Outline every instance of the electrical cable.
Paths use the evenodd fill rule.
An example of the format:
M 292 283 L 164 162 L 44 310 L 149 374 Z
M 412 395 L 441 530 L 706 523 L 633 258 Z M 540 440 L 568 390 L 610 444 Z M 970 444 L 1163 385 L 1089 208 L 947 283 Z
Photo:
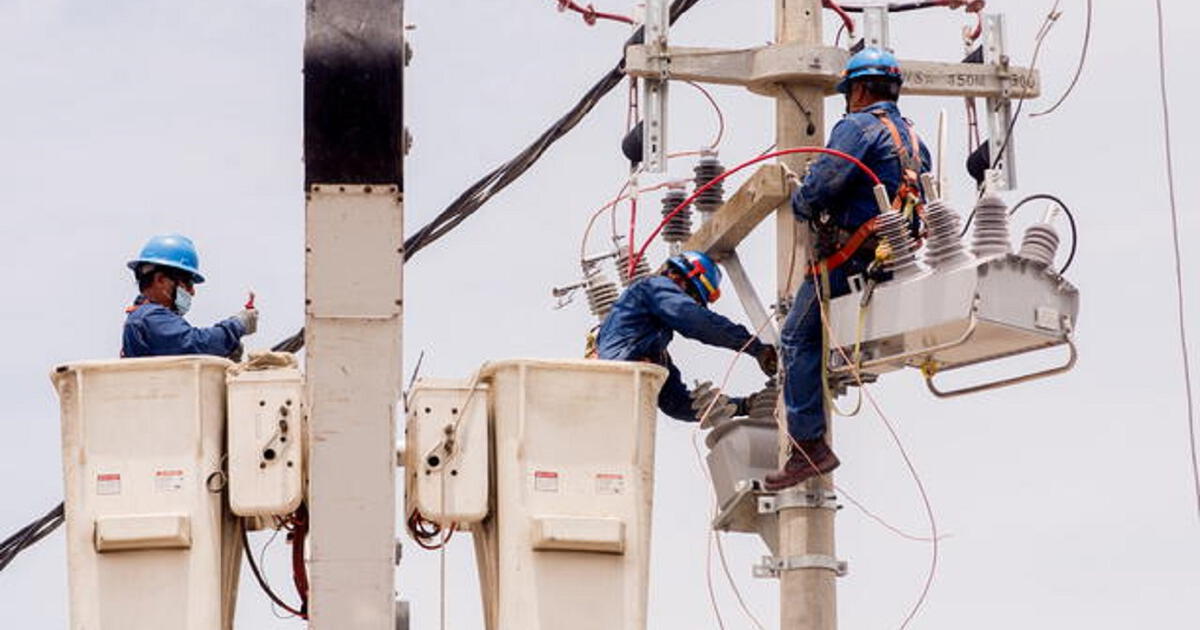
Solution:
M 822 0 L 822 6 L 835 12 L 842 21 L 843 26 L 848 32 L 852 40 L 855 32 L 855 26 L 852 18 L 842 6 L 832 0 Z
M 890 3 L 885 7 L 888 13 L 898 13 L 933 8 L 944 7 L 952 10 L 965 7 L 965 12 L 980 13 L 986 6 L 985 0 L 926 0 L 921 1 Z M 861 12 L 870 7 L 861 5 L 844 5 L 840 5 L 844 11 L 853 13 Z
M 930 531 L 929 542 L 931 546 L 931 558 L 929 570 L 920 594 L 910 611 L 901 624 L 900 630 L 907 628 L 923 606 L 931 589 L 938 568 L 940 538 L 938 534 L 936 518 L 925 486 L 893 424 L 888 418 L 862 379 L 862 375 L 843 348 L 839 346 L 835 349 L 851 368 L 857 384 L 864 394 L 891 437 L 917 488 L 929 522 Z M 825 303 L 819 300 L 822 322 L 830 338 L 835 336 L 829 321 Z M 793 445 L 808 458 L 793 438 Z M 816 466 L 809 460 L 810 465 Z
M 718 128 L 717 133 L 709 148 L 714 149 L 718 147 L 722 141 L 726 130 L 726 120 L 722 109 L 716 100 L 706 88 L 700 84 L 694 81 L 686 81 L 685 83 L 693 87 L 699 91 L 709 103 L 713 109 L 718 119 Z M 682 155 L 676 154 L 677 158 Z
M 1081 48 L 1079 61 L 1072 79 L 1063 93 L 1051 106 L 1042 111 L 1031 113 L 1029 117 L 1037 117 L 1049 114 L 1057 110 L 1059 106 L 1063 104 L 1074 89 L 1080 78 L 1088 55 L 1093 23 L 1093 0 L 1086 0 L 1086 23 L 1084 37 Z
M 1036 68 L 1037 60 L 1043 43 L 1049 32 L 1062 14 L 1057 10 L 1061 0 L 1055 0 L 1035 38 L 1035 44 L 1027 75 L 1031 77 Z M 1012 115 L 1008 122 L 1007 132 L 995 156 L 991 156 L 990 169 L 994 169 L 998 165 L 1009 145 L 1025 101 L 1027 92 L 1023 90 Z M 965 236 L 969 230 L 975 215 L 974 207 L 964 222 L 959 237 Z M 979 193 L 981 197 L 985 188 L 981 186 Z
M 404 257 L 406 261 L 419 251 L 443 237 L 459 225 L 489 200 L 525 173 L 554 143 L 573 129 L 594 107 L 600 100 L 618 84 L 625 75 L 624 68 L 625 62 L 623 58 L 586 92 L 576 105 L 556 121 L 531 144 L 508 161 L 494 169 L 463 192 L 437 216 L 406 239 L 404 247 Z M 700 0 L 675 0 L 671 3 L 669 22 L 673 23 L 687 11 L 697 4 Z M 644 27 L 639 27 L 627 41 L 626 45 L 644 43 Z
M 702 186 L 695 189 L 692 194 L 666 215 L 640 248 L 635 256 L 631 256 L 630 261 L 634 269 L 651 243 L 671 219 L 690 204 L 700 195 L 733 174 L 756 163 L 769 159 L 785 155 L 807 153 L 818 153 L 833 156 L 851 162 L 871 179 L 874 185 L 880 185 L 881 181 L 875 173 L 861 161 L 843 152 L 822 147 L 801 147 L 774 151 L 751 159 L 725 171 Z
M 1009 210 L 1009 217 L 1013 216 L 1019 209 L 1027 203 L 1032 201 L 1043 200 L 1051 201 L 1063 210 L 1067 217 L 1071 233 L 1072 241 L 1068 256 L 1062 267 L 1057 271 L 1061 276 L 1068 270 L 1075 258 L 1077 250 L 1078 240 L 1078 236 L 1076 220 L 1073 214 L 1067 205 L 1055 195 L 1042 193 L 1027 196 Z
M 585 23 L 590 26 L 594 26 L 598 19 L 610 20 L 627 24 L 634 24 L 633 19 L 627 16 L 617 14 L 598 11 L 590 3 L 586 7 L 582 7 L 570 0 L 556 0 L 559 12 L 570 10 L 580 14 Z
M 1165 30 L 1162 0 L 1156 0 L 1159 75 L 1162 115 L 1165 164 L 1170 210 L 1176 286 L 1178 328 L 1184 380 L 1190 456 L 1198 512 L 1200 516 L 1200 461 L 1197 457 L 1196 428 L 1194 413 L 1190 356 L 1185 317 L 1184 286 L 1181 257 L 1179 215 L 1177 209 L 1170 122 L 1170 113 L 1166 73 Z
M 0 543 L 0 571 L 4 570 L 19 554 L 43 539 L 63 524 L 65 519 L 64 504 L 60 503 L 49 512 L 23 527 Z
M 289 605 L 280 598 L 272 589 L 261 572 L 259 567 L 254 557 L 253 551 L 250 546 L 247 532 L 243 527 L 241 533 L 243 548 L 245 552 L 247 561 L 256 580 L 261 589 L 275 605 L 280 607 L 289 613 L 303 619 L 307 619 L 307 614 Z
M 1062 0 L 1055 1 L 1037 35 L 1034 49 L 1031 59 L 1027 77 L 1032 77 L 1034 72 L 1042 45 L 1050 31 L 1061 15 L 1057 8 Z M 992 160 L 991 168 L 993 169 L 998 165 L 1009 145 L 1022 109 L 1027 97 L 1028 90 L 1023 90 L 1014 112 L 1009 122 L 1007 131 L 1003 141 Z M 967 224 L 971 223 L 969 218 Z

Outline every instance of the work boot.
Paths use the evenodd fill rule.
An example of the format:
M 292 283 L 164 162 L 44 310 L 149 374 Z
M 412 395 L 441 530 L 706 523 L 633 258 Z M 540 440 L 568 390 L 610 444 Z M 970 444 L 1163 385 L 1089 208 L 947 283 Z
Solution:
M 791 454 L 781 470 L 767 475 L 764 480 L 765 489 L 769 491 L 778 491 L 798 484 L 816 475 L 829 473 L 838 467 L 841 463 L 823 439 L 818 438 L 814 440 L 802 440 L 793 445 Z

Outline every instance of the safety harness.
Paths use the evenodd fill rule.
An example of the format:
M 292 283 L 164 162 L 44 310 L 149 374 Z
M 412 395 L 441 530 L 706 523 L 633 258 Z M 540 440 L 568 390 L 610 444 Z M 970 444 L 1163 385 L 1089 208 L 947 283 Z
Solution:
M 907 125 L 913 152 L 906 146 L 899 130 L 884 111 L 877 110 L 872 112 L 888 131 L 893 142 L 901 168 L 901 180 L 891 206 L 894 211 L 900 212 L 913 227 L 914 237 L 918 237 L 915 216 L 923 216 L 924 204 L 921 193 L 920 174 L 922 164 L 919 155 L 919 139 L 912 125 Z M 849 237 L 842 238 L 846 231 L 835 227 L 826 215 L 820 224 L 814 222 L 813 226 L 818 242 L 834 243 L 832 247 L 823 247 L 834 251 L 810 266 L 810 274 L 814 276 L 832 271 L 852 258 L 873 238 L 877 223 L 877 216 L 861 224 Z

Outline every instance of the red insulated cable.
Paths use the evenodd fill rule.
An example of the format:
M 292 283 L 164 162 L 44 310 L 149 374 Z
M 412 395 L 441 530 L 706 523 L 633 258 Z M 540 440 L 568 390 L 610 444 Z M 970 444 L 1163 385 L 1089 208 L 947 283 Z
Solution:
M 786 155 L 810 153 L 818 153 L 833 156 L 850 162 L 869 176 L 875 186 L 882 183 L 878 176 L 860 160 L 843 152 L 822 147 L 802 147 L 775 151 L 761 155 L 727 170 L 702 186 L 695 189 L 691 195 L 673 209 L 669 214 L 665 215 L 660 223 L 647 238 L 635 256 L 630 257 L 630 269 L 634 269 L 643 256 L 645 251 L 669 221 L 684 208 L 690 204 L 701 194 L 726 178 L 753 164 L 766 160 Z
M 822 0 L 822 5 L 826 8 L 833 10 L 841 19 L 851 37 L 853 37 L 855 30 L 854 22 L 850 15 L 838 4 L 832 0 Z
M 305 548 L 308 531 L 308 515 L 306 505 L 302 504 L 291 518 L 294 528 L 291 533 L 292 539 L 292 560 L 293 582 L 302 602 L 301 611 L 307 615 L 308 607 L 309 584 L 305 556 Z
M 557 0 L 559 11 L 570 10 L 580 14 L 585 22 L 590 26 L 594 25 L 598 19 L 602 19 L 625 23 L 630 25 L 634 24 L 634 20 L 627 16 L 617 14 L 598 11 L 590 4 L 583 8 L 572 0 Z
M 627 242 L 630 250 L 635 242 L 635 230 L 637 214 L 637 199 L 636 195 L 630 199 L 630 214 L 628 240 Z M 629 267 L 626 271 L 626 277 L 631 279 L 635 276 L 636 261 L 631 255 Z

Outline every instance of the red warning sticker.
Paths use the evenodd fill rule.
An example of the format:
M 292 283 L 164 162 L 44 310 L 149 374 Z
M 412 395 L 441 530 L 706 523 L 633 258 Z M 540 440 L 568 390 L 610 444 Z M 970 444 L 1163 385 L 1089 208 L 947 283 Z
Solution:
M 169 469 L 165 470 L 156 470 L 154 484 L 156 492 L 174 492 L 182 489 L 184 480 L 184 471 L 177 469 Z
M 116 495 L 121 493 L 121 477 L 120 473 L 98 473 L 96 476 L 96 491 L 98 495 Z
M 624 491 L 624 477 L 622 474 L 604 473 L 599 473 L 595 475 L 595 486 L 597 494 L 611 495 L 620 494 Z
M 534 471 L 534 487 L 535 491 L 544 492 L 559 492 L 559 473 L 552 471 Z

